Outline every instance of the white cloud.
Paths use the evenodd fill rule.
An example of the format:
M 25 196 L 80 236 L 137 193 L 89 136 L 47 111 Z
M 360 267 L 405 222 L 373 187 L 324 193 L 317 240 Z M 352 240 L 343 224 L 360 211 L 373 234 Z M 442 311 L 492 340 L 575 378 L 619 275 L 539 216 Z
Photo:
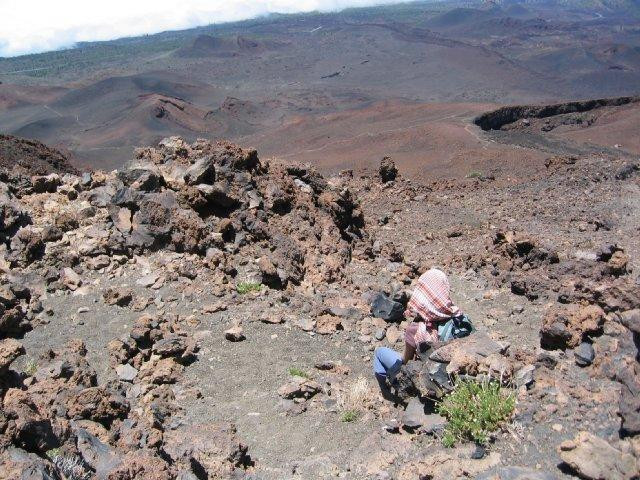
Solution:
M 197 26 L 253 18 L 270 13 L 290 13 L 316 11 L 333 11 L 345 8 L 380 4 L 401 3 L 397 0 L 159 0 L 0 0 L 0 56 L 12 56 L 70 47 L 77 42 L 84 41 L 107 40 L 128 36 L 156 33 L 161 31 L 182 29 Z

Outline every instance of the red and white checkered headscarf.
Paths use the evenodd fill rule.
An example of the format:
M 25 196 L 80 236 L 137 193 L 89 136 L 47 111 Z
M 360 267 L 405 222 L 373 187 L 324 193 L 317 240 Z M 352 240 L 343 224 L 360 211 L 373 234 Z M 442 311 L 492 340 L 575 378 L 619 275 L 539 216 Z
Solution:
M 437 330 L 435 324 L 440 320 L 446 320 L 461 313 L 459 308 L 454 304 L 450 297 L 450 285 L 445 273 L 438 269 L 433 268 L 422 274 L 414 289 L 406 310 L 403 315 L 408 318 L 413 319 L 419 315 L 425 322 L 411 323 L 405 334 L 405 340 L 414 347 L 423 341 L 430 342 L 437 339 Z
M 414 289 L 406 310 L 405 314 L 408 318 L 412 318 L 418 315 L 428 323 L 440 320 L 447 319 L 460 313 L 460 309 L 454 304 L 450 297 L 450 285 L 445 273 L 438 269 L 432 268 L 423 274 L 419 279 Z

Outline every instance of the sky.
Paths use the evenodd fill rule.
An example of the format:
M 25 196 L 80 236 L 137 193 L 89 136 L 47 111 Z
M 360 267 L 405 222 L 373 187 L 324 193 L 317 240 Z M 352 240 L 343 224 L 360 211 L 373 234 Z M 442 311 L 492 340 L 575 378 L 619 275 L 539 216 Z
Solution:
M 178 30 L 198 26 L 253 18 L 271 13 L 293 13 L 315 11 L 336 11 L 344 8 L 396 3 L 401 3 L 397 0 L 99 0 L 0 0 L 0 56 L 14 56 L 72 47 L 76 42 L 104 40 L 155 33 L 168 30 Z

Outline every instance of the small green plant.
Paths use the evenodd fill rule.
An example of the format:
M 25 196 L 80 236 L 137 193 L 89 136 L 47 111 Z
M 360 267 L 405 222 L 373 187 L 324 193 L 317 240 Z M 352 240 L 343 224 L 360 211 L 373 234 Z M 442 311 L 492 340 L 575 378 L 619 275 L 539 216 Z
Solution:
M 481 172 L 477 171 L 471 171 L 467 176 L 467 178 L 478 178 L 478 179 L 482 177 L 483 176 Z
M 506 421 L 511 417 L 515 407 L 515 396 L 513 392 L 503 388 L 496 382 L 458 381 L 453 390 L 438 406 L 438 412 L 448 420 L 442 439 L 443 446 L 452 447 L 459 441 L 470 440 L 483 445 L 487 444 L 490 433 L 495 431 Z
M 37 362 L 32 358 L 29 358 L 26 363 L 24 369 L 24 373 L 29 376 L 33 376 L 37 372 L 38 368 Z
M 262 289 L 262 284 L 254 282 L 239 282 L 236 286 L 236 291 L 240 294 L 245 294 L 250 292 L 259 291 Z
M 355 421 L 359 418 L 360 414 L 361 413 L 357 410 L 353 409 L 351 409 L 343 411 L 340 417 L 341 421 L 345 423 L 350 423 Z
M 289 367 L 288 372 L 291 376 L 296 376 L 308 379 L 310 378 L 310 375 L 306 372 L 298 367 L 292 366 L 293 367 Z
M 60 448 L 54 448 L 47 451 L 46 450 L 46 455 L 51 461 L 55 461 L 56 458 L 60 456 L 61 451 Z

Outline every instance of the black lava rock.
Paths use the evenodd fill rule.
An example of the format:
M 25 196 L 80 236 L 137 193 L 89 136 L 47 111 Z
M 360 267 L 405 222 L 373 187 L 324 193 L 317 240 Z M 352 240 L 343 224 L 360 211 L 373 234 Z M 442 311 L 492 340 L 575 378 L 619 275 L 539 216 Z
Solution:
M 404 307 L 401 303 L 393 301 L 380 292 L 373 300 L 371 304 L 371 312 L 374 317 L 380 318 L 388 322 L 393 322 L 401 320 L 403 316 Z
M 586 367 L 592 363 L 595 357 L 595 352 L 593 346 L 589 343 L 583 341 L 576 349 L 574 353 L 576 364 L 582 367 Z

